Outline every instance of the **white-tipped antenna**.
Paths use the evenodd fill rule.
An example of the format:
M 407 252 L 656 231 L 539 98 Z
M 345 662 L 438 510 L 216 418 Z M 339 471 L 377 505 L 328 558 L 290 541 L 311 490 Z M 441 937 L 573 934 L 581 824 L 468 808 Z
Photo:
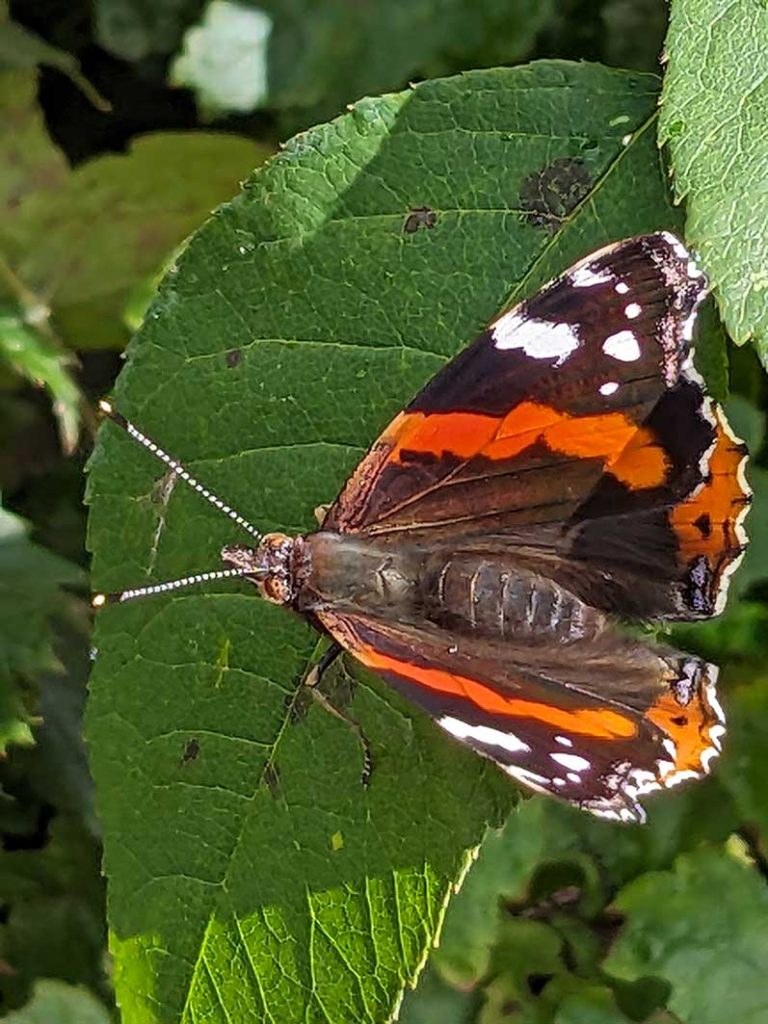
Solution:
M 254 526 L 228 505 L 201 484 L 185 469 L 181 463 L 166 452 L 150 438 L 143 433 L 129 420 L 116 410 L 109 401 L 102 400 L 98 403 L 101 411 L 135 440 L 168 466 L 171 471 L 220 511 L 226 515 L 255 538 L 259 538 L 261 534 Z
M 197 584 L 234 577 L 253 576 L 258 574 L 243 568 L 231 568 L 229 569 L 205 572 L 153 585 L 111 593 L 98 593 L 93 596 L 91 603 L 93 608 L 99 609 L 110 603 L 122 603 L 135 599 L 159 594 L 188 587 Z

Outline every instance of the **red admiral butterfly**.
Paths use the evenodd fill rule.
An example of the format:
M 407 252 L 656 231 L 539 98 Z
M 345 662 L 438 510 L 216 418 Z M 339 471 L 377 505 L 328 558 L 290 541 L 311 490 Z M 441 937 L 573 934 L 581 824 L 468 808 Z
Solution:
M 715 692 L 717 668 L 689 654 L 626 636 L 612 620 L 618 618 L 702 619 L 723 610 L 728 581 L 746 545 L 742 523 L 751 494 L 744 478 L 745 447 L 732 436 L 721 410 L 707 396 L 691 359 L 692 329 L 707 282 L 682 244 L 664 232 L 618 242 L 587 257 L 530 299 L 497 317 L 481 335 L 438 373 L 375 442 L 323 519 L 319 531 L 294 538 L 272 532 L 254 547 L 230 546 L 221 552 L 229 569 L 114 595 L 120 601 L 234 574 L 254 582 L 263 598 L 302 614 L 333 638 L 332 657 L 342 648 L 431 715 L 446 732 L 494 761 L 514 779 L 606 818 L 643 821 L 639 796 L 705 774 L 719 751 L 725 723 Z M 258 532 L 106 403 L 103 411 L 251 534 Z

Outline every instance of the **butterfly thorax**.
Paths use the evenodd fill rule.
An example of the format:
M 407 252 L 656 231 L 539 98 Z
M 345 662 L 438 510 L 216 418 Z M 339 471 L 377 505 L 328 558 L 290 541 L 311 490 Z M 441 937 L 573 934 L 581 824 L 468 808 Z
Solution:
M 498 553 L 478 552 L 426 544 L 411 544 L 322 531 L 301 538 L 303 556 L 292 603 L 296 610 L 308 614 L 331 611 L 369 616 L 389 623 L 432 623 L 456 636 L 471 635 L 497 640 L 565 643 L 596 636 L 605 629 L 605 616 L 553 581 L 525 567 L 516 564 L 502 548 Z

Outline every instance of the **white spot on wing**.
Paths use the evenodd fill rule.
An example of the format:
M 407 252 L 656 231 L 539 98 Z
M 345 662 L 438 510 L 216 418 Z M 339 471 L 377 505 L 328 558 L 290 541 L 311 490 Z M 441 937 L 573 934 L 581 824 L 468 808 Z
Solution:
M 556 742 L 564 746 L 569 748 L 573 746 L 573 742 L 569 738 L 562 735 L 557 735 L 554 737 Z
M 599 393 L 604 396 L 609 396 L 613 394 L 618 390 L 619 386 L 618 382 L 612 381 L 605 383 L 601 385 L 599 389 Z
M 622 362 L 633 362 L 640 358 L 641 350 L 637 339 L 632 331 L 626 330 L 614 334 L 608 337 L 603 344 L 603 351 L 608 355 Z
M 575 267 L 568 275 L 571 284 L 575 287 L 589 287 L 600 284 L 609 283 L 614 279 L 610 272 L 604 270 L 599 272 L 593 270 L 587 265 Z
M 640 305 L 637 303 L 629 303 L 625 308 L 624 313 L 628 319 L 633 319 L 639 316 L 642 310 Z
M 687 264 L 687 273 L 689 278 L 694 279 L 699 278 L 703 276 L 703 271 L 700 270 L 694 260 L 690 259 Z
M 622 281 L 616 283 L 614 290 L 618 294 L 627 294 L 629 291 L 629 285 Z
M 536 359 L 556 358 L 558 367 L 580 346 L 580 340 L 574 328 L 567 323 L 555 323 L 527 318 L 513 311 L 500 317 L 491 327 L 491 334 L 496 348 L 502 350 L 522 349 L 529 357 Z
M 522 767 L 514 765 L 504 765 L 503 769 L 505 773 L 523 783 L 527 786 L 537 791 L 547 793 L 551 781 L 547 778 Z
M 592 767 L 591 762 L 585 758 L 578 755 L 566 753 L 557 752 L 550 755 L 553 760 L 567 769 L 575 772 L 584 771 Z
M 474 740 L 479 743 L 488 746 L 495 746 L 515 753 L 520 752 L 529 753 L 531 748 L 511 732 L 503 732 L 487 726 L 475 726 L 452 717 L 447 716 L 439 719 L 439 725 L 453 736 L 461 740 Z

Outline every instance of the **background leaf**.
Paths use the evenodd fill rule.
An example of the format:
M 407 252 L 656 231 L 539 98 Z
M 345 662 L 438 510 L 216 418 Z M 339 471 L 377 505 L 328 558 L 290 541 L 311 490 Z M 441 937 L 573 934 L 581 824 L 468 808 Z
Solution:
M 523 296 L 579 256 L 612 238 L 680 224 L 667 196 L 652 129 L 658 91 L 654 77 L 554 62 L 427 83 L 409 92 L 359 103 L 348 116 L 299 136 L 193 239 L 150 312 L 118 389 L 118 404 L 261 528 L 312 529 L 312 508 L 332 498 L 365 448 L 415 389 L 484 325 L 510 295 Z M 360 752 L 350 731 L 315 708 L 296 726 L 285 711 L 317 642 L 308 626 L 226 583 L 214 591 L 107 609 L 99 621 L 89 732 L 104 825 L 118 996 L 128 1020 L 238 1019 L 243 998 L 276 1019 L 379 1021 L 391 1013 L 406 982 L 415 976 L 438 927 L 442 907 L 471 847 L 508 809 L 514 791 L 488 764 L 457 749 L 374 679 L 359 685 L 352 709 L 372 741 L 376 765 L 370 790 L 360 790 Z M 109 427 L 92 460 L 90 537 L 98 586 L 110 589 L 206 568 L 232 534 L 228 524 L 184 489 L 152 486 L 162 476 L 150 456 Z M 406 231 L 410 210 L 427 205 L 435 214 L 434 225 Z
M 259 104 L 289 112 L 287 120 L 295 130 L 334 114 L 362 96 L 398 88 L 411 79 L 442 73 L 451 68 L 513 63 L 529 53 L 538 32 L 551 16 L 555 5 L 549 0 L 518 0 L 513 6 L 501 0 L 371 0 L 364 4 L 350 4 L 344 0 L 299 0 L 290 4 L 275 0 L 246 5 L 215 0 L 205 5 L 196 0 L 161 0 L 149 6 L 136 0 L 98 0 L 96 7 L 99 36 L 108 50 L 130 59 L 182 51 L 171 78 L 195 88 L 204 109 L 249 110 Z M 249 54 L 244 42 L 252 32 L 254 44 Z
M 9 1014 L 5 1018 L 8 1024 L 109 1024 L 111 1019 L 108 1010 L 87 990 L 55 980 L 46 979 L 36 982 L 33 998 L 23 1009 Z
M 653 975 L 667 980 L 673 986 L 668 1008 L 687 1024 L 720 1024 L 728 1015 L 741 1024 L 762 1024 L 768 1011 L 768 1001 L 764 981 L 768 964 L 768 893 L 761 878 L 724 852 L 710 850 L 681 857 L 674 871 L 644 876 L 629 885 L 616 902 L 617 909 L 628 916 L 628 923 L 606 962 L 606 971 L 629 980 Z M 712 898 L 715 893 L 727 894 L 727 900 Z
M 50 619 L 61 607 L 61 584 L 76 585 L 84 583 L 82 571 L 28 540 L 26 526 L 20 518 L 0 507 L 0 756 L 9 742 L 29 742 L 31 738 L 26 707 L 24 680 L 34 677 L 41 669 L 55 667 Z
M 230 135 L 194 133 L 158 133 L 137 139 L 127 154 L 99 156 L 70 172 L 63 157 L 46 134 L 35 96 L 36 76 L 27 72 L 0 73 L 0 112 L 15 128 L 0 142 L 0 201 L 8 211 L 0 228 L 0 252 L 5 270 L 0 276 L 0 296 L 18 304 L 21 317 L 33 330 L 45 325 L 81 348 L 123 345 L 127 334 L 120 324 L 120 315 L 132 287 L 155 271 L 168 251 L 181 242 L 218 202 L 230 195 L 239 181 L 268 155 L 267 148 Z
M 664 82 L 659 139 L 669 144 L 676 195 L 687 203 L 686 237 L 705 263 L 728 331 L 739 344 L 752 337 L 764 362 L 768 359 L 768 229 L 768 181 L 764 172 L 768 157 L 768 22 L 763 5 L 752 0 L 736 0 L 725 7 L 717 0 L 681 0 L 673 5 L 666 45 L 668 64 Z
M 109 103 L 96 91 L 82 74 L 77 59 L 67 51 L 51 45 L 38 35 L 11 20 L 6 0 L 0 0 L 0 68 L 33 68 L 38 65 L 48 65 L 56 68 L 66 74 L 96 108 L 105 112 L 111 109 Z
M 0 307 L 0 356 L 15 373 L 48 390 L 52 400 L 54 414 L 58 421 L 62 447 L 65 452 L 71 453 L 76 446 L 79 434 L 81 393 L 69 371 L 73 358 L 66 352 L 55 348 L 53 344 L 34 331 L 12 310 L 5 311 Z

